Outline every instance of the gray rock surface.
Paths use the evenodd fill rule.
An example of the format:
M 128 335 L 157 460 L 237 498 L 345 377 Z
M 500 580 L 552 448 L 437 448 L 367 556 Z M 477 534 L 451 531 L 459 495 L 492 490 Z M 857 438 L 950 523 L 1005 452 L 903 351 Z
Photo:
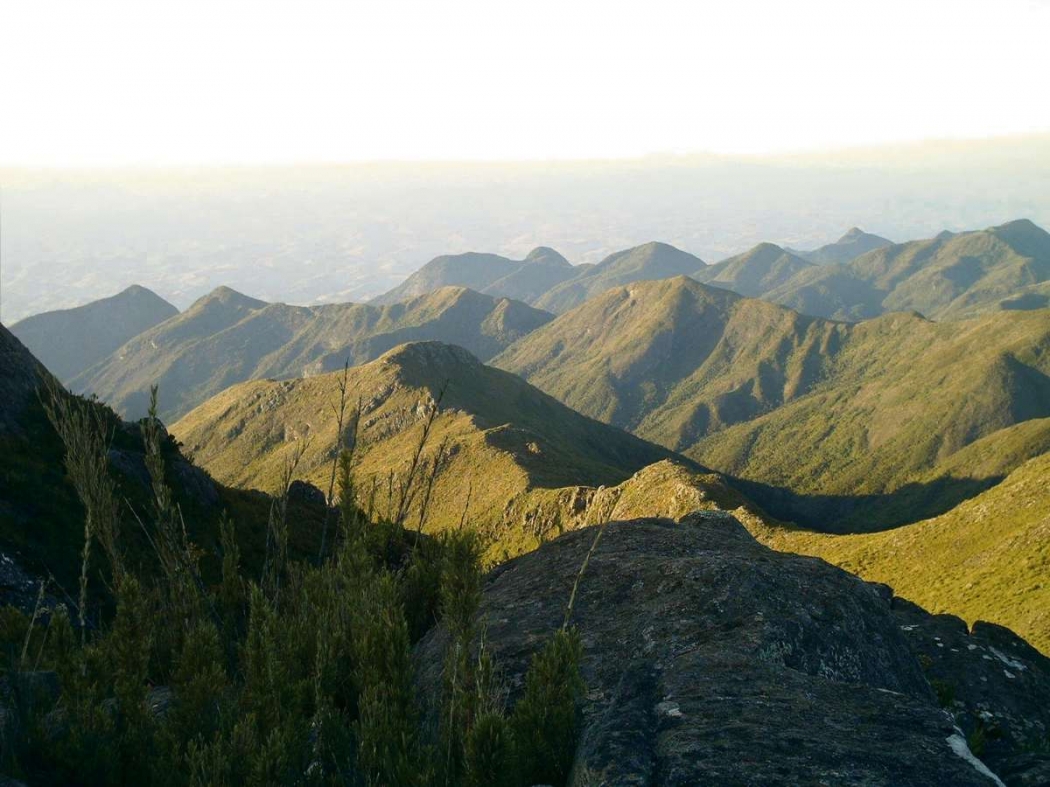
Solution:
M 579 587 L 572 619 L 582 635 L 584 650 L 583 676 L 588 686 L 575 774 L 578 784 L 639 785 L 989 785 L 997 782 L 957 750 L 961 740 L 953 718 L 940 706 L 885 592 L 817 559 L 774 552 L 757 543 L 736 520 L 725 516 L 690 515 L 680 524 L 654 518 L 608 524 Z M 487 630 L 486 640 L 503 669 L 511 704 L 518 698 L 529 659 L 561 623 L 576 575 L 598 531 L 591 528 L 568 534 L 494 570 L 486 582 L 482 612 Z M 438 687 L 445 634 L 437 628 L 418 647 L 424 690 Z
M 1009 786 L 1050 785 L 1050 660 L 1010 630 L 990 623 L 978 622 L 970 629 L 962 619 L 949 615 L 933 615 L 897 597 L 893 602 L 894 614 L 938 696 L 940 703 L 951 711 L 959 728 L 973 744 L 973 749 Z

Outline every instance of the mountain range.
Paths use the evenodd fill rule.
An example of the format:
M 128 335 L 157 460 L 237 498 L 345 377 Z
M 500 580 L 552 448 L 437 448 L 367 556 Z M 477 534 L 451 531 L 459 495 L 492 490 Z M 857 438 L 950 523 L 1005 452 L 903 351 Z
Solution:
M 439 257 L 408 278 L 405 283 L 375 300 L 382 304 L 451 284 L 517 298 L 558 315 L 609 289 L 643 280 L 662 279 L 683 275 L 751 297 L 766 299 L 808 315 L 855 322 L 895 311 L 916 311 L 931 319 L 962 319 L 990 311 L 1038 309 L 1050 305 L 1050 235 L 1029 220 L 1021 219 L 986 229 L 957 233 L 943 232 L 930 239 L 895 243 L 853 228 L 836 242 L 811 251 L 797 251 L 766 243 L 711 265 L 690 254 L 663 243 L 649 243 L 610 255 L 595 265 L 573 267 L 551 250 L 541 248 L 532 253 L 544 264 L 508 260 L 494 255 L 469 254 Z M 515 282 L 513 288 L 498 283 L 507 275 Z M 547 275 L 552 264 L 558 275 Z
M 145 414 L 151 385 L 159 384 L 161 395 L 161 416 L 166 419 L 175 419 L 228 386 L 251 379 L 300 377 L 367 362 L 399 344 L 423 338 L 457 343 L 486 360 L 522 336 L 551 319 L 551 315 L 516 301 L 484 295 L 461 287 L 446 287 L 407 301 L 383 306 L 364 304 L 338 304 L 310 307 L 269 304 L 222 287 L 202 298 L 184 312 L 144 332 L 70 382 L 72 389 L 96 394 L 126 418 L 137 419 Z
M 984 230 L 959 233 L 944 232 L 931 239 L 882 246 L 842 265 L 823 266 L 801 271 L 785 283 L 761 293 L 764 298 L 808 314 L 843 320 L 863 320 L 893 311 L 916 311 L 931 319 L 961 319 L 990 311 L 1044 308 L 1050 304 L 1050 234 L 1024 218 Z
M 152 327 L 178 314 L 175 307 L 148 289 L 134 285 L 113 296 L 73 308 L 47 312 L 31 316 L 12 325 L 10 330 L 48 370 L 62 380 L 70 380 L 116 350 L 128 341 Z
M 520 261 L 482 253 L 439 257 L 374 303 L 303 307 L 260 301 L 221 287 L 196 302 L 182 314 L 144 288 L 132 288 L 111 299 L 64 312 L 41 314 L 15 326 L 74 390 L 99 395 L 127 417 L 141 417 L 150 383 L 161 382 L 164 418 L 177 418 L 229 384 L 264 377 L 292 377 L 368 361 L 403 341 L 435 339 L 460 344 L 486 361 L 551 318 L 544 310 L 562 314 L 616 286 L 683 275 L 719 288 L 787 305 L 800 313 L 842 320 L 877 316 L 891 309 L 911 310 L 936 319 L 960 318 L 995 311 L 1033 310 L 1047 303 L 1050 286 L 1050 236 L 1030 222 L 1021 220 L 985 230 L 958 234 L 944 233 L 930 240 L 895 244 L 854 229 L 837 242 L 811 252 L 795 252 L 767 242 L 712 266 L 667 244 L 651 243 L 613 254 L 596 265 L 571 266 L 559 253 L 541 246 Z M 872 247 L 852 260 L 839 262 L 851 254 Z
M 697 782 L 806 781 L 815 774 L 839 775 L 847 762 L 851 783 L 994 784 L 989 765 L 1012 786 L 1038 784 L 1050 761 L 1041 747 L 1049 726 L 1050 660 L 1002 626 L 928 613 L 882 586 L 870 585 L 819 560 L 784 552 L 826 548 L 832 537 L 801 533 L 764 517 L 721 478 L 656 447 L 575 413 L 515 377 L 482 364 L 463 349 L 430 341 L 405 345 L 348 372 L 353 393 L 364 393 L 356 481 L 367 494 L 369 476 L 398 481 L 434 412 L 432 437 L 447 459 L 435 478 L 432 526 L 458 527 L 466 519 L 488 537 L 490 557 L 502 562 L 479 585 L 484 641 L 507 678 L 507 704 L 519 708 L 533 681 L 527 670 L 552 632 L 569 620 L 579 638 L 581 733 L 569 753 L 579 772 L 634 782 L 658 767 Z M 48 373 L 10 333 L 0 328 L 0 426 L 0 550 L 4 600 L 37 612 L 47 586 L 17 567 L 20 563 L 70 589 L 84 517 L 62 471 L 62 447 L 39 414 L 38 388 Z M 959 508 L 963 528 L 947 520 L 889 550 L 877 546 L 876 566 L 865 565 L 866 548 L 846 545 L 840 560 L 860 552 L 860 572 L 931 574 L 922 550 L 951 581 L 914 589 L 953 609 L 947 587 L 961 567 L 973 573 L 976 600 L 1032 629 L 1043 624 L 1038 583 L 1046 568 L 1044 457 L 1024 465 L 999 488 Z M 330 407 L 343 378 L 336 372 L 298 380 L 245 382 L 210 401 L 189 435 L 217 467 L 273 479 L 294 453 L 302 456 L 301 470 L 320 481 L 341 439 Z M 187 462 L 169 440 L 164 459 L 201 566 L 201 586 L 230 587 L 230 540 L 222 537 L 222 586 L 215 570 L 219 509 L 230 510 L 245 577 L 258 576 L 272 556 L 266 519 L 271 498 L 221 487 Z M 149 505 L 138 426 L 116 423 L 109 461 L 129 509 Z M 439 696 L 450 626 L 423 618 L 423 636 L 410 655 L 428 695 Z M 317 492 L 299 483 L 288 504 L 289 556 L 301 572 L 317 553 L 301 549 L 305 534 L 316 532 Z M 188 684 L 174 680 L 171 688 L 143 680 L 140 689 L 157 725 L 167 724 L 163 705 L 188 697 Z M 158 566 L 137 560 L 136 529 L 128 527 L 119 536 L 125 564 L 146 577 L 163 573 Z M 63 708 L 70 691 L 63 672 L 48 672 L 47 707 Z M 106 584 L 96 559 L 90 570 L 93 608 L 102 607 Z M 72 737 L 63 724 L 43 734 L 44 752 L 56 751 Z M 300 639 L 316 636 L 313 625 L 289 628 L 292 657 L 302 660 Z M 550 488 L 585 477 L 618 485 Z M 713 723 L 721 737 L 716 753 L 696 756 L 711 740 Z M 758 545 L 741 524 L 769 543 L 781 538 L 781 552 Z M 1006 538 L 997 546 L 985 522 L 1007 516 L 994 530 Z M 1021 595 L 1032 603 L 1009 610 L 1003 602 Z M 298 586 L 292 578 L 280 586 L 288 599 Z M 215 496 L 203 517 L 200 496 Z M 915 549 L 896 565 L 886 559 Z M 710 697 L 723 697 L 711 718 Z
M 624 428 L 748 483 L 744 491 L 779 517 L 830 530 L 876 529 L 938 512 L 1000 478 L 1023 461 L 1050 448 L 1050 429 L 1038 426 L 1050 412 L 1050 311 L 991 314 L 973 321 L 935 323 L 913 314 L 893 314 L 858 324 L 827 321 L 680 277 L 616 288 L 559 317 L 508 348 L 492 362 L 524 378 L 580 412 Z
M 430 261 L 395 288 L 373 299 L 371 304 L 382 305 L 395 303 L 418 297 L 446 286 L 466 287 L 495 297 L 512 299 L 532 303 L 548 290 L 577 275 L 581 269 L 573 267 L 560 253 L 546 247 L 537 247 L 522 260 L 513 260 L 495 254 L 473 253 L 440 256 Z

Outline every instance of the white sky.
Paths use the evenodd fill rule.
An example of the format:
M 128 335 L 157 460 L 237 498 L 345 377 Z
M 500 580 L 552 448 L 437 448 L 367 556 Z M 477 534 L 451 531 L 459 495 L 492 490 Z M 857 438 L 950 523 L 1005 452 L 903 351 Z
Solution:
M 383 0 L 327 2 L 96 0 L 0 0 L 0 163 L 34 165 L 245 163 L 382 159 L 598 158 L 671 151 L 757 153 L 948 137 L 972 137 L 1050 130 L 1050 0 L 726 0 L 722 1 L 612 0 Z

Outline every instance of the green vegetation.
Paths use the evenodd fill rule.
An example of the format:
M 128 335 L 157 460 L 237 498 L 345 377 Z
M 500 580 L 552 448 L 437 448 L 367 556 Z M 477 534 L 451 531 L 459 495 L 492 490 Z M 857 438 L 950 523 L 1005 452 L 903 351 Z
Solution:
M 820 265 L 841 264 L 849 262 L 867 252 L 893 244 L 892 242 L 880 236 L 865 232 L 857 227 L 853 227 L 849 230 L 837 241 L 810 251 L 793 251 L 796 255 L 810 262 Z
M 233 527 L 223 524 L 221 579 L 209 585 L 201 568 L 202 551 L 190 540 L 181 509 L 165 480 L 165 435 L 154 413 L 140 424 L 153 497 L 140 522 L 153 552 L 142 565 L 125 563 L 123 538 L 108 517 L 115 487 L 105 479 L 109 426 L 94 404 L 53 389 L 47 402 L 90 525 L 84 530 L 83 575 L 93 558 L 92 544 L 103 545 L 115 610 L 95 625 L 74 627 L 63 605 L 25 615 L 9 607 L 0 611 L 0 635 L 5 707 L 0 762 L 3 772 L 42 785 L 116 785 L 148 782 L 166 785 L 299 784 L 416 785 L 500 784 L 527 787 L 539 773 L 552 784 L 565 784 L 575 751 L 578 707 L 582 697 L 580 637 L 565 627 L 539 648 L 520 699 L 509 709 L 496 680 L 498 667 L 485 645 L 480 614 L 480 547 L 475 533 L 464 528 L 429 539 L 407 528 L 408 497 L 427 501 L 426 430 L 414 456 L 420 472 L 401 480 L 396 493 L 398 518 L 375 517 L 358 507 L 348 469 L 353 463 L 354 441 L 341 438 L 330 461 L 340 481 L 337 524 L 328 556 L 297 560 L 290 549 L 289 489 L 301 453 L 286 463 L 280 494 L 270 500 L 262 570 L 244 565 Z M 417 697 L 411 650 L 414 642 L 441 619 L 448 639 L 443 690 L 436 697 Z M 434 610 L 430 619 L 418 618 L 418 610 Z
M 268 378 L 293 378 L 341 369 L 347 360 L 353 365 L 362 364 L 403 343 L 423 339 L 438 339 L 462 346 L 486 360 L 513 342 L 550 319 L 550 315 L 519 302 L 496 298 L 461 288 L 447 288 L 401 303 L 381 307 L 368 304 L 338 304 L 310 307 L 268 304 L 221 287 L 175 317 L 138 336 L 71 382 L 74 390 L 91 391 L 128 419 L 146 415 L 150 385 L 159 384 L 164 393 L 160 415 L 173 420 L 229 386 L 248 380 Z
M 895 311 L 917 311 L 931 319 L 959 319 L 997 310 L 1042 308 L 1050 304 L 1050 234 L 1024 219 L 983 230 L 954 234 L 945 232 L 931 239 L 889 245 L 868 252 L 847 263 L 804 270 L 780 286 L 764 291 L 762 297 L 805 313 L 835 319 L 860 320 Z
M 741 490 L 779 517 L 830 530 L 876 529 L 937 514 L 994 483 L 1020 463 L 1050 448 L 1050 431 L 1037 425 L 1050 414 L 1050 311 L 988 315 L 973 321 L 934 323 L 915 315 L 895 314 L 855 325 L 818 320 L 765 302 L 743 298 L 681 277 L 614 289 L 565 314 L 516 343 L 492 363 L 520 375 L 573 408 L 683 453 L 725 474 L 748 482 Z
M 511 555 L 535 546 L 548 532 L 569 528 L 570 513 L 583 524 L 584 503 L 594 495 L 593 485 L 617 485 L 645 466 L 672 457 L 671 452 L 579 415 L 506 372 L 485 366 L 462 349 L 432 342 L 404 346 L 371 363 L 346 371 L 349 389 L 362 398 L 353 475 L 359 505 L 397 519 L 397 487 L 412 470 L 422 430 L 429 429 L 428 448 L 421 460 L 437 468 L 428 496 L 428 530 L 456 528 L 467 510 L 470 521 L 498 556 L 505 547 Z M 301 476 L 324 491 L 331 484 L 330 447 L 337 443 L 337 420 L 329 404 L 340 400 L 344 374 L 340 372 L 297 380 L 247 383 L 218 395 L 172 426 L 172 432 L 199 464 L 222 483 L 277 492 L 285 462 L 302 446 Z M 406 521 L 417 527 L 423 494 L 409 501 Z M 563 518 L 550 514 L 551 507 L 566 513 Z
M 586 268 L 576 276 L 551 289 L 534 302 L 537 307 L 554 313 L 561 314 L 610 289 L 643 280 L 660 279 L 683 275 L 691 275 L 705 268 L 704 262 L 698 258 L 664 243 L 653 242 L 612 254 L 596 265 Z
M 718 263 L 704 267 L 691 274 L 692 279 L 726 289 L 747 297 L 758 297 L 790 280 L 794 275 L 813 266 L 810 262 L 774 244 L 763 243 L 742 254 L 731 257 Z

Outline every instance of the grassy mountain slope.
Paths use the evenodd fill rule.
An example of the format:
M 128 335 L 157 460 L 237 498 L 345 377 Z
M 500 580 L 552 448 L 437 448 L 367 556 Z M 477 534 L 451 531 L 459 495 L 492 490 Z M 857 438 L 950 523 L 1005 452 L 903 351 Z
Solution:
M 95 393 L 127 417 L 141 417 L 145 412 L 150 384 L 161 385 L 163 418 L 176 418 L 230 385 L 250 379 L 293 377 L 341 368 L 346 360 L 355 365 L 371 360 L 393 347 L 410 340 L 437 339 L 458 343 L 486 359 L 550 319 L 550 315 L 517 302 L 495 298 L 461 288 L 445 288 L 404 303 L 379 306 L 368 304 L 345 304 L 308 307 L 268 304 L 222 289 L 201 299 L 185 312 L 138 337 L 73 382 L 77 390 Z
M 509 348 L 492 363 L 516 373 L 581 412 L 627 429 L 749 483 L 744 492 L 779 516 L 824 528 L 875 528 L 914 520 L 946 509 L 989 484 L 1050 445 L 1046 431 L 1018 426 L 1050 415 L 1050 312 L 995 314 L 974 321 L 934 323 L 915 315 L 894 314 L 856 325 L 813 319 L 765 302 L 743 298 L 683 278 L 640 283 L 609 292 L 560 317 Z
M 447 461 L 436 479 L 430 511 L 434 528 L 458 524 L 469 501 L 469 520 L 477 526 L 511 530 L 520 535 L 538 527 L 536 495 L 548 499 L 560 487 L 616 485 L 647 465 L 673 456 L 669 451 L 578 414 L 511 374 L 484 365 L 462 348 L 434 342 L 403 345 L 367 365 L 349 369 L 350 400 L 363 402 L 355 479 L 364 500 L 376 485 L 375 507 L 383 512 L 390 472 L 405 473 L 440 389 L 447 385 L 426 452 L 430 458 L 446 440 Z M 338 400 L 342 371 L 303 379 L 242 383 L 214 397 L 174 424 L 171 430 L 198 462 L 223 483 L 269 489 L 276 487 L 285 463 L 301 446 L 306 445 L 299 468 L 301 477 L 326 490 L 337 426 L 331 405 Z
M 664 243 L 653 242 L 612 254 L 596 265 L 585 270 L 572 279 L 552 288 L 535 302 L 536 307 L 556 313 L 562 313 L 609 289 L 641 280 L 660 279 L 683 275 L 690 275 L 705 268 L 704 262 L 698 258 Z
M 818 556 L 866 579 L 890 584 L 896 592 L 936 613 L 947 612 L 970 621 L 987 620 L 1012 628 L 1045 653 L 1050 651 L 1050 519 L 1050 452 L 1023 463 L 999 484 L 938 517 L 882 533 L 833 536 L 777 528 L 757 534 L 774 548 Z
M 812 267 L 811 263 L 775 244 L 763 243 L 744 253 L 698 270 L 692 274 L 692 278 L 705 283 L 724 288 L 748 297 L 757 297 L 768 291 L 784 284 L 801 271 Z
M 838 344 L 841 326 L 801 315 L 758 300 L 745 299 L 729 291 L 700 284 L 686 276 L 616 287 L 562 316 L 507 349 L 492 363 L 520 375 L 580 412 L 647 436 L 675 450 L 687 448 L 703 435 L 756 416 L 804 392 L 817 381 L 825 353 Z
M 853 227 L 835 242 L 810 251 L 791 251 L 798 256 L 815 264 L 822 265 L 846 263 L 869 251 L 891 245 L 892 241 L 877 235 L 867 233 L 857 227 Z
M 985 230 L 955 234 L 943 233 L 932 239 L 896 244 L 871 251 L 844 265 L 820 267 L 800 272 L 786 283 L 763 294 L 765 298 L 805 313 L 837 319 L 864 320 L 891 311 L 917 311 L 931 319 L 957 319 L 1006 308 L 1018 309 L 1044 306 L 1050 274 L 1050 235 L 1028 220 L 1019 220 Z
M 547 247 L 537 247 L 524 260 L 512 260 L 498 255 L 473 252 L 455 255 L 446 255 L 435 258 L 411 275 L 397 287 L 375 298 L 370 302 L 374 305 L 385 305 L 416 298 L 446 286 L 466 287 L 498 297 L 508 297 L 530 303 L 553 286 L 577 275 L 578 271 L 559 253 Z
M 33 355 L 61 380 L 68 381 L 107 356 L 125 343 L 146 330 L 178 314 L 175 307 L 149 290 L 135 285 L 115 295 L 74 308 L 47 312 L 29 317 L 13 325 L 10 330 L 29 350 Z
M 1040 311 L 952 323 L 933 323 L 913 315 L 895 314 L 853 326 L 824 373 L 824 381 L 809 393 L 762 416 L 701 439 L 686 452 L 725 472 L 770 485 L 784 487 L 802 496 L 781 516 L 811 519 L 806 510 L 824 510 L 843 526 L 866 529 L 914 520 L 978 489 L 967 481 L 990 483 L 1015 467 L 1017 463 L 1050 448 L 1046 429 L 1001 431 L 1050 415 L 1050 312 Z M 981 439 L 996 440 L 995 451 L 980 445 Z

